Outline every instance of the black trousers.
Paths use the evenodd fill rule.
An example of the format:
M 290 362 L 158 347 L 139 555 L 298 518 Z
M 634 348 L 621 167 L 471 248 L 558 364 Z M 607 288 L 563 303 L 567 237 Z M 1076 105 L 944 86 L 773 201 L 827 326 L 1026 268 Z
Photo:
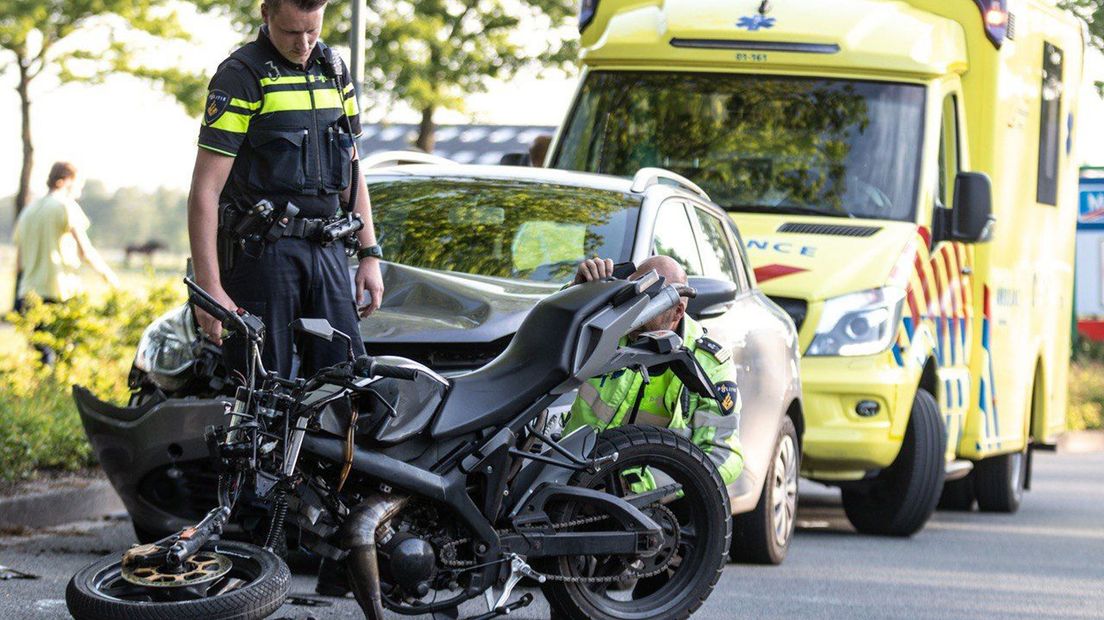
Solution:
M 296 238 L 284 238 L 269 244 L 247 243 L 223 278 L 223 288 L 240 307 L 262 318 L 267 329 L 261 358 L 267 370 L 285 378 L 291 378 L 296 343 L 300 364 L 297 376 L 308 377 L 321 368 L 345 361 L 348 355 L 345 342 L 337 337 L 331 342 L 291 332 L 290 324 L 298 318 L 325 318 L 335 329 L 351 336 L 355 355 L 364 354 L 363 342 L 360 337 L 350 269 L 343 247 L 337 244 L 325 247 L 315 242 Z M 224 340 L 224 358 L 229 370 L 247 374 L 247 354 L 244 339 L 235 335 Z

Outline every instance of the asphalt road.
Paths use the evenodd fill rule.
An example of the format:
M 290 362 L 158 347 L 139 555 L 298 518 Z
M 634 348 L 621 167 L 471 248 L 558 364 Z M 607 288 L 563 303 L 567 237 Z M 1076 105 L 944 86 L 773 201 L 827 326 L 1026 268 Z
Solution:
M 836 493 L 806 483 L 802 493 L 798 532 L 783 567 L 728 566 L 714 593 L 696 617 L 713 619 L 750 618 L 1104 618 L 1104 454 L 1060 455 L 1037 454 L 1034 486 L 1019 514 L 938 513 L 923 532 L 908 540 L 870 538 L 855 534 L 845 520 Z M 116 519 L 21 536 L 0 537 L 0 564 L 42 576 L 39 580 L 0 581 L 0 618 L 65 618 L 64 588 L 69 576 L 84 564 L 105 553 L 127 547 L 132 540 L 128 522 Z M 285 606 L 273 618 L 361 618 L 353 601 L 347 598 L 328 607 Z M 510 617 L 528 619 L 547 618 L 548 610 L 539 597 L 536 603 Z M 291 592 L 312 593 L 313 580 L 297 576 Z M 485 610 L 474 605 L 464 611 L 475 614 Z

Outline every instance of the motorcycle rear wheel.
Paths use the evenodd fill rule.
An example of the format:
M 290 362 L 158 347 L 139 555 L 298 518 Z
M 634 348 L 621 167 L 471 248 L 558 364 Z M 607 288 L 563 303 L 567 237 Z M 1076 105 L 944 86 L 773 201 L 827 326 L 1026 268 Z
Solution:
M 628 426 L 606 431 L 599 435 L 593 457 L 618 453 L 618 460 L 595 474 L 580 471 L 571 480 L 573 486 L 610 491 L 622 496 L 632 493 L 621 481 L 628 471 L 643 467 L 682 485 L 681 495 L 665 506 L 666 514 L 676 516 L 679 533 L 674 557 L 663 572 L 656 576 L 636 579 L 630 575 L 623 578 L 621 586 L 575 582 L 549 581 L 541 587 L 556 617 L 578 620 L 680 620 L 688 617 L 702 605 L 719 579 L 727 559 L 731 535 L 730 507 L 726 489 L 715 467 L 704 453 L 690 441 L 668 430 L 646 426 Z M 577 556 L 557 558 L 541 565 L 551 573 L 568 578 L 592 575 L 617 575 L 631 562 L 624 558 L 581 558 Z M 552 517 L 555 522 L 578 516 L 577 508 L 568 505 Z M 661 487 L 671 480 L 656 482 Z
M 66 601 L 69 612 L 78 620 L 220 620 L 253 620 L 267 617 L 283 605 L 290 587 L 290 572 L 285 562 L 268 550 L 249 544 L 232 541 L 212 541 L 203 546 L 201 550 L 215 553 L 229 559 L 233 565 L 228 573 L 209 583 L 185 588 L 156 588 L 131 584 L 122 577 L 121 554 L 110 555 L 82 569 L 70 580 L 66 592 Z

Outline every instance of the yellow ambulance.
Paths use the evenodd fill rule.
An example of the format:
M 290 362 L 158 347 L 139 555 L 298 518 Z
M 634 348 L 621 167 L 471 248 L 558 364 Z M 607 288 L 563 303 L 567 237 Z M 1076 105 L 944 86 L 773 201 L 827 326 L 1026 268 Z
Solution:
M 552 147 L 551 167 L 626 175 L 649 165 L 676 171 L 698 183 L 736 222 L 761 288 L 789 313 L 799 330 L 804 398 L 804 476 L 841 487 L 845 512 L 857 531 L 908 536 L 922 527 L 935 508 L 1014 512 L 1030 482 L 1031 447 L 1052 444 L 1065 425 L 1078 167 L 1075 155 L 1077 108 L 1086 38 L 1082 24 L 1047 0 L 584 0 L 580 16 L 583 76 L 574 104 Z

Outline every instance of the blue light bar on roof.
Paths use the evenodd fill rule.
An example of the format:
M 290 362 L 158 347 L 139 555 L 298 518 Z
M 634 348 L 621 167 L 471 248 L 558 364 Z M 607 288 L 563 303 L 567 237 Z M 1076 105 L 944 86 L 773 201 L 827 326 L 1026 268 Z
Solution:
M 1007 6 L 1007 0 L 973 0 L 981 12 L 983 25 L 989 40 L 999 49 L 1002 45 L 1008 33 L 1009 13 Z

